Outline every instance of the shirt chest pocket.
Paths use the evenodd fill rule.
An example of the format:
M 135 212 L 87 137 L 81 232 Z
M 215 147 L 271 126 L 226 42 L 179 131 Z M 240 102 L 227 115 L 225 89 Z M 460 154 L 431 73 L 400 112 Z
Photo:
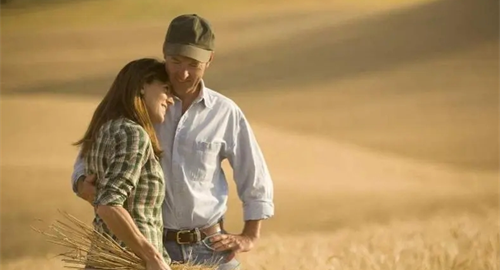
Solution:
M 189 180 L 198 181 L 211 181 L 215 177 L 218 172 L 218 168 L 220 168 L 220 163 L 221 159 L 220 156 L 222 144 L 219 142 L 192 141 L 192 142 L 183 144 L 182 150 L 180 154 L 183 161 L 184 172 Z

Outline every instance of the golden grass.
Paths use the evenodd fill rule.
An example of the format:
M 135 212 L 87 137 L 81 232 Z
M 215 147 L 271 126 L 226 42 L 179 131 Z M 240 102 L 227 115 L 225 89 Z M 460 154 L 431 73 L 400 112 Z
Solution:
M 361 270 L 381 269 L 386 270 L 404 270 L 411 269 L 434 270 L 499 270 L 499 256 L 500 249 L 498 221 L 499 217 L 498 208 L 486 208 L 476 213 L 462 214 L 445 213 L 426 219 L 413 218 L 393 220 L 387 223 L 367 223 L 361 226 L 346 227 L 338 230 L 319 232 L 309 232 L 293 235 L 276 233 L 260 240 L 252 252 L 238 255 L 245 269 L 279 270 L 284 269 Z M 63 269 L 61 263 L 54 257 L 48 255 L 47 259 L 26 259 L 3 264 L 3 269 L 9 270 L 26 269 Z
M 33 230 L 41 234 L 46 237 L 47 242 L 63 247 L 67 250 L 60 254 L 61 261 L 65 263 L 67 268 L 84 269 L 87 267 L 98 269 L 119 270 L 146 270 L 146 266 L 144 262 L 132 252 L 121 246 L 113 239 L 108 235 L 102 234 L 97 231 L 91 226 L 68 213 L 61 212 L 63 219 L 57 219 L 46 231 L 32 226 Z M 206 265 L 194 265 L 189 263 L 185 264 L 176 264 L 172 265 L 172 270 L 213 270 L 217 267 Z
M 264 223 L 263 237 L 253 252 L 239 256 L 242 263 L 250 269 L 307 269 L 308 264 L 321 269 L 332 269 L 330 257 L 342 255 L 335 263 L 343 265 L 343 269 L 355 269 L 354 263 L 372 254 L 371 260 L 385 256 L 393 259 L 396 246 L 413 248 L 410 258 L 402 257 L 409 265 L 412 258 L 424 258 L 429 265 L 435 260 L 424 256 L 450 258 L 447 249 L 459 245 L 472 229 L 481 231 L 474 240 L 475 250 L 486 250 L 474 255 L 467 249 L 462 250 L 474 266 L 477 259 L 490 258 L 487 239 L 494 239 L 498 214 L 498 174 L 456 171 L 445 168 L 423 165 L 344 147 L 328 140 L 295 134 L 290 134 L 254 125 L 255 130 L 268 159 L 275 180 L 277 217 Z M 2 127 L 1 192 L 2 249 L 3 269 L 25 269 L 40 265 L 49 269 L 62 269 L 56 258 L 44 256 L 65 250 L 55 248 L 38 235 L 26 232 L 38 217 L 51 223 L 58 219 L 54 209 L 60 208 L 70 213 L 78 213 L 78 217 L 90 225 L 93 209 L 70 192 L 69 177 L 76 150 L 69 143 L 81 133 L 96 104 L 96 100 L 79 100 L 46 96 L 2 97 L 0 102 Z M 241 209 L 232 182 L 226 228 L 231 232 L 241 231 Z M 308 148 L 302 150 L 306 160 L 293 155 L 282 155 L 289 149 L 298 149 L 306 143 Z M 463 231 L 460 238 L 451 238 L 449 234 L 453 228 Z M 353 247 L 366 254 L 357 258 L 349 249 Z M 34 115 L 43 116 L 36 122 L 28 121 Z M 448 246 L 431 245 L 433 239 Z M 336 152 L 336 158 L 326 154 Z M 375 237 L 368 247 L 370 236 Z M 388 260 L 375 263 L 392 263 Z M 25 144 L 15 144 L 22 139 Z M 309 179 L 305 187 L 304 179 Z M 491 210 L 481 210 L 483 206 Z
M 347 227 L 337 231 L 309 233 L 304 235 L 284 236 L 276 235 L 266 239 L 259 244 L 259 248 L 245 258 L 244 262 L 248 269 L 284 269 L 365 270 L 372 269 L 395 270 L 420 269 L 425 270 L 494 270 L 499 269 L 499 255 L 500 249 L 498 221 L 499 217 L 498 208 L 492 208 L 476 214 L 453 214 L 447 213 L 427 219 L 414 218 L 403 220 L 394 220 L 386 224 L 369 224 L 354 228 Z
M 498 171 L 466 168 L 460 164 L 491 164 L 498 155 L 496 111 L 490 93 L 483 91 L 496 84 L 497 75 L 489 60 L 497 56 L 496 44 L 485 44 L 466 50 L 381 71 L 306 86 L 298 85 L 283 95 L 283 89 L 270 89 L 257 93 L 232 95 L 248 115 L 267 158 L 275 182 L 276 217 L 264 223 L 263 236 L 253 251 L 238 256 L 245 269 L 343 269 L 347 270 L 390 269 L 498 269 L 498 198 L 499 194 Z M 52 255 L 64 251 L 55 248 L 35 233 L 26 233 L 37 217 L 52 223 L 58 218 L 54 209 L 62 208 L 90 224 L 92 216 L 91 207 L 70 192 L 69 179 L 76 149 L 69 144 L 81 135 L 97 103 L 96 99 L 71 98 L 42 94 L 34 95 L 2 96 L 0 101 L 1 117 L 0 202 L 1 208 L 1 269 L 64 269 L 60 260 Z M 181 2 L 162 1 L 157 10 L 144 11 L 152 1 L 123 0 L 124 5 L 111 9 L 108 5 L 117 1 L 91 1 L 87 6 L 77 3 L 19 12 L 2 17 L 2 87 L 33 86 L 78 80 L 114 73 L 127 60 L 143 54 L 157 54 L 165 28 L 162 8 L 171 8 Z M 218 23 L 225 49 L 234 49 L 240 43 L 253 44 L 251 39 L 271 27 L 265 24 L 252 30 L 255 35 L 242 40 L 221 15 Z M 241 231 L 241 205 L 236 196 L 234 184 L 231 188 L 227 226 L 230 232 Z M 192 0 L 180 10 L 165 10 L 167 15 L 186 10 L 195 3 L 201 3 L 198 10 L 214 15 L 222 1 L 214 1 L 214 6 Z M 141 32 L 141 39 L 126 40 L 130 32 Z M 366 0 L 358 2 L 382 5 L 395 0 L 377 1 Z M 257 10 L 248 13 L 234 12 L 232 16 L 253 17 Z M 293 1 L 286 8 L 300 10 L 303 6 Z M 240 4 L 244 10 L 243 2 L 230 2 L 227 6 Z M 82 15 L 95 14 L 90 21 Z M 105 7 L 109 13 L 95 13 Z M 434 158 L 449 164 L 428 161 Z M 266 33 L 275 36 L 277 28 Z M 384 96 L 377 99 L 368 92 Z M 310 9 L 320 7 L 318 0 Z M 148 30 L 150 21 L 156 28 Z

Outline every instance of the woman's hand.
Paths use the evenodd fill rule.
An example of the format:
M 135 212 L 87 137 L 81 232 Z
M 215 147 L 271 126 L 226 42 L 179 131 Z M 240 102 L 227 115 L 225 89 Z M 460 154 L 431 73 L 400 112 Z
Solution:
M 99 205 L 97 208 L 97 213 L 103 220 L 113 234 L 117 236 L 120 240 L 124 242 L 127 247 L 145 262 L 148 270 L 171 270 L 171 268 L 164 262 L 163 257 L 147 239 L 143 235 L 135 224 L 129 213 L 121 206 L 117 206 Z
M 171 270 L 170 266 L 168 266 L 162 258 L 161 255 L 157 254 L 154 258 L 147 260 L 146 261 L 146 270 Z

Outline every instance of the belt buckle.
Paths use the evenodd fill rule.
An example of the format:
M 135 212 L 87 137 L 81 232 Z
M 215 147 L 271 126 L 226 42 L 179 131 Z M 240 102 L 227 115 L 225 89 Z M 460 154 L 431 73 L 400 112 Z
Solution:
M 188 230 L 181 230 L 176 233 L 176 240 L 177 244 L 188 244 L 192 243 L 190 241 L 182 242 L 180 239 L 180 234 L 185 233 L 189 233 L 192 231 Z

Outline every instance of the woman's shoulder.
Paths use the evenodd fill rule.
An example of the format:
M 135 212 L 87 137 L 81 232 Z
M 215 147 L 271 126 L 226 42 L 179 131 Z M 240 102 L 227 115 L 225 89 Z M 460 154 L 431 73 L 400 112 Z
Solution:
M 129 119 L 125 118 L 120 118 L 116 119 L 110 120 L 103 125 L 103 131 L 108 133 L 110 135 L 116 137 L 120 137 L 135 138 L 143 140 L 148 138 L 147 133 L 144 128 L 135 122 Z

